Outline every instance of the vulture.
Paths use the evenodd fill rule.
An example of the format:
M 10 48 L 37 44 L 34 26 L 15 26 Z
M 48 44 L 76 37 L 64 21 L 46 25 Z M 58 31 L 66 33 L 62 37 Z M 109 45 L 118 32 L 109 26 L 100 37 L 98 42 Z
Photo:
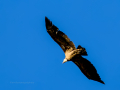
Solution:
M 81 71 L 88 79 L 100 82 L 100 83 L 105 84 L 101 79 L 98 73 L 97 72 L 97 71 L 91 62 L 81 56 L 86 56 L 88 55 L 85 48 L 84 48 L 79 45 L 78 45 L 77 49 L 74 44 L 68 37 L 68 36 L 61 31 L 53 24 L 52 23 L 46 16 L 45 18 L 45 22 L 46 28 L 48 33 L 55 42 L 61 47 L 65 54 L 65 60 L 64 58 L 63 63 L 68 62 L 66 61 L 71 61 L 77 65 Z

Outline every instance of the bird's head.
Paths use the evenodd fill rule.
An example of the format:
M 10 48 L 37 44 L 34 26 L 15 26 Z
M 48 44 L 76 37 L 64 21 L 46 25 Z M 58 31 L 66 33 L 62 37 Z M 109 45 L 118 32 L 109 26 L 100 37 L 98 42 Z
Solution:
M 67 58 L 65 58 L 62 63 L 62 64 L 68 61 Z

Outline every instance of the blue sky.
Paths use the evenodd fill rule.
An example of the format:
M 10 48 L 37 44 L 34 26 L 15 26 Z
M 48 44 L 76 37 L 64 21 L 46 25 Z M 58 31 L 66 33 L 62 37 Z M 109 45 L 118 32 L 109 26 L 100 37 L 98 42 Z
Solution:
M 0 90 L 119 90 L 120 88 L 120 52 L 119 54 L 120 48 L 120 0 L 58 0 L 60 1 L 54 0 L 0 0 Z M 62 31 L 73 41 L 76 47 L 80 44 L 81 46 L 86 48 L 88 55 L 84 58 L 87 58 L 96 68 L 101 78 L 105 83 L 105 85 L 95 81 L 89 80 L 86 78 L 75 64 L 71 62 L 68 62 L 62 65 L 62 62 L 65 56 L 62 50 L 52 39 L 47 32 L 45 26 L 45 15 Z

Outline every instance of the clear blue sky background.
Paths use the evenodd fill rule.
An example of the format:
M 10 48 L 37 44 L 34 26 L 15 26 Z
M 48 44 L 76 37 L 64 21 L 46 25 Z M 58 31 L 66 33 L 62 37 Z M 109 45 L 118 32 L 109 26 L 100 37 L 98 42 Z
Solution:
M 120 88 L 120 0 L 58 0 L 0 0 L 0 90 L 119 90 Z M 71 62 L 68 62 L 62 65 L 62 62 L 65 56 L 62 50 L 52 39 L 47 32 L 45 26 L 45 15 L 62 31 L 76 44 L 76 48 L 79 44 L 87 49 L 88 56 L 84 57 L 87 58 L 96 68 L 101 78 L 105 83 L 105 85 L 95 81 L 89 80 L 86 78 L 75 64 Z

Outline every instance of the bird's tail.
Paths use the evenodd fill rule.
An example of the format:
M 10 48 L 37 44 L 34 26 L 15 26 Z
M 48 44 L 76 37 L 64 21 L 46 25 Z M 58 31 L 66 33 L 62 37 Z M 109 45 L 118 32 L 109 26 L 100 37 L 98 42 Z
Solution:
M 88 55 L 85 48 L 84 48 L 79 45 L 78 45 L 77 49 L 82 49 L 81 53 L 82 51 L 81 55 L 83 55 L 87 56 Z

